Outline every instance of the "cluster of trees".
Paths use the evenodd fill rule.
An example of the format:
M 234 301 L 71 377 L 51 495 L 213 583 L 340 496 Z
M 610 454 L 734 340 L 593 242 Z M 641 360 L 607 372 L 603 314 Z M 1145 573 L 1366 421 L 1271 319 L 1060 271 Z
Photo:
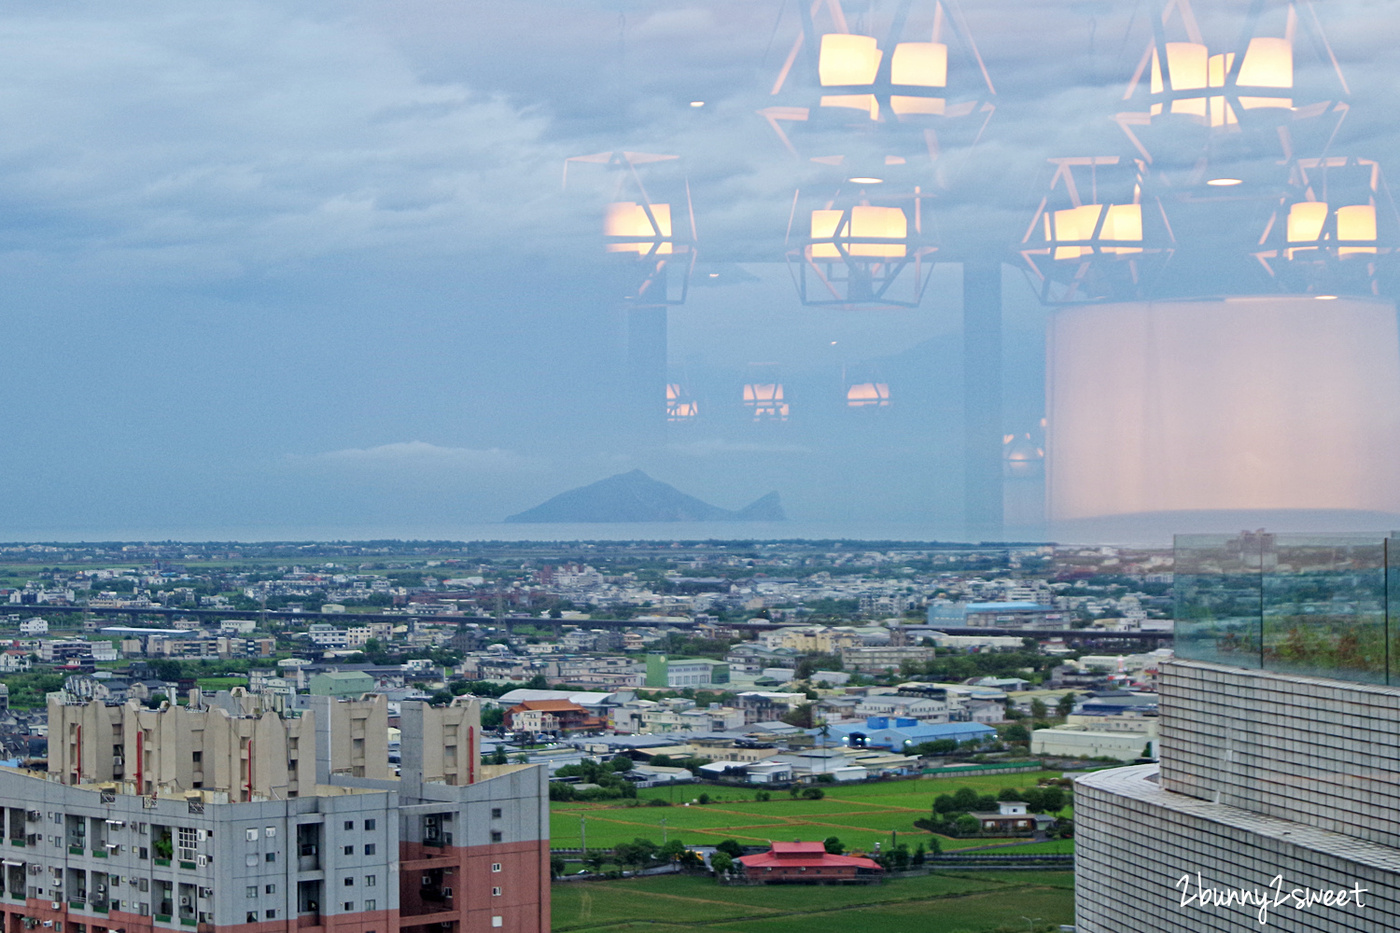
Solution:
M 889 849 L 874 854 L 870 857 L 888 871 L 901 871 L 911 868 L 919 868 L 925 864 L 929 850 L 921 841 L 911 853 L 908 844 L 900 843 Z M 933 839 L 931 848 L 933 853 L 938 853 L 941 849 L 936 839 Z
M 968 754 L 986 751 L 995 746 L 997 741 L 990 736 L 983 738 L 975 738 L 960 742 L 954 739 L 943 739 L 920 743 L 912 747 L 911 752 L 922 757 L 935 757 L 952 755 L 961 753 Z
M 1029 813 L 1056 813 L 1065 807 L 1069 800 L 1064 787 L 1053 784 L 1022 789 L 1016 788 L 1004 788 L 997 795 L 979 794 L 972 788 L 962 787 L 952 794 L 942 794 L 935 797 L 930 818 L 915 820 L 916 827 L 951 836 L 971 836 L 981 832 L 981 823 L 971 812 L 990 812 L 998 810 L 998 801 L 1020 801 L 1026 803 Z
M 1061 658 L 1049 657 L 1029 648 L 1017 651 L 963 652 L 942 654 L 925 663 L 905 662 L 900 669 L 903 674 L 943 683 L 961 682 L 973 677 L 994 676 L 1024 676 L 1025 670 L 1033 671 L 1029 678 L 1037 681 L 1042 673 L 1063 662 Z
M 600 872 L 610 863 L 623 869 L 637 871 L 658 865 L 676 863 L 686 869 L 695 870 L 703 868 L 703 860 L 678 840 L 672 840 L 660 846 L 650 839 L 636 838 L 631 842 L 619 843 L 610 850 L 590 850 L 583 855 L 582 862 L 589 871 Z M 551 870 L 554 877 L 560 877 L 566 869 L 565 858 L 556 855 L 551 857 Z
M 685 757 L 675 757 L 664 755 L 653 755 L 648 759 L 648 764 L 653 767 L 671 767 L 688 769 L 693 773 L 697 773 L 702 765 L 711 763 L 712 759 L 704 757 L 691 756 Z
M 554 773 L 559 777 L 580 777 L 581 783 L 598 785 L 579 791 L 574 784 L 552 780 L 549 785 L 550 800 L 592 800 L 630 798 L 636 798 L 636 786 L 622 775 L 633 768 L 633 761 L 625 755 L 618 755 L 605 765 L 586 759 L 578 764 L 562 766 Z

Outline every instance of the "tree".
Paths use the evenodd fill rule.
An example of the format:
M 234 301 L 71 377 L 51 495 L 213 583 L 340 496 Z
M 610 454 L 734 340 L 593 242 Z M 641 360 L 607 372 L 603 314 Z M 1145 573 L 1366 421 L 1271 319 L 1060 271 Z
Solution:
M 552 878 L 560 878 L 564 873 L 566 865 L 565 859 L 561 856 L 555 855 L 550 858 L 551 874 Z
M 718 852 L 726 854 L 732 858 L 737 858 L 743 855 L 744 850 L 742 845 L 735 840 L 731 839 L 727 839 L 720 842 L 716 847 Z
M 926 851 L 925 846 L 921 841 L 917 846 L 914 851 L 911 863 L 914 867 L 921 867 L 925 864 L 926 856 Z
M 1048 713 L 1046 705 L 1039 697 L 1032 699 L 1030 706 L 1030 713 L 1033 720 L 1043 720 L 1047 717 Z
M 632 770 L 634 765 L 632 758 L 625 754 L 620 753 L 611 759 L 610 766 L 614 772 L 624 773 Z
M 964 836 L 975 835 L 980 831 L 981 825 L 979 820 L 969 814 L 965 814 L 957 818 L 954 825 L 955 829 L 957 835 Z
M 978 805 L 978 795 L 976 791 L 969 787 L 962 787 L 957 790 L 954 795 L 954 801 L 958 812 L 967 812 L 976 809 Z
M 1041 788 L 1034 787 L 1026 790 L 1021 799 L 1027 804 L 1027 808 L 1030 813 L 1041 813 L 1046 811 L 1044 792 Z
M 809 702 L 801 704 L 781 717 L 781 722 L 804 729 L 814 728 L 815 705 Z
M 802 796 L 804 799 L 815 800 L 823 799 L 825 795 L 824 791 L 818 787 L 808 787 L 803 789 Z
M 1029 743 L 1031 737 L 1029 732 L 1026 727 L 1018 723 L 1015 723 L 1005 729 L 1004 736 L 1007 742 L 1015 744 L 1025 744 Z
M 828 836 L 823 843 L 826 852 L 830 854 L 840 855 L 844 853 L 844 845 L 837 836 Z
M 1024 801 L 1023 792 L 1016 788 L 1008 787 L 1002 789 L 997 795 L 997 800 L 1005 802 L 1016 801 Z
M 1065 718 L 1073 711 L 1076 700 L 1076 694 L 1069 692 L 1061 696 L 1057 704 L 1057 710 L 1061 718 Z
M 1050 786 L 1043 789 L 1043 804 L 1045 812 L 1057 812 L 1065 807 L 1066 801 L 1064 792 L 1061 788 L 1054 786 Z
M 508 756 L 504 745 L 497 745 L 489 763 L 497 765 L 503 765 L 508 763 Z
M 957 801 L 952 795 L 946 794 L 940 794 L 935 799 L 933 805 L 933 810 L 935 814 L 940 814 L 945 815 L 958 811 L 958 806 Z
M 717 851 L 710 856 L 710 865 L 713 870 L 720 873 L 725 873 L 732 870 L 734 859 L 728 854 L 722 851 Z
M 994 795 L 988 794 L 978 796 L 976 810 L 983 812 L 989 812 L 997 809 L 997 799 Z
M 711 801 L 710 796 L 706 793 L 702 792 L 697 799 L 697 803 L 701 805 L 708 805 Z
M 650 757 L 648 764 L 653 767 L 675 767 L 673 759 L 669 756 L 662 754 L 658 754 Z

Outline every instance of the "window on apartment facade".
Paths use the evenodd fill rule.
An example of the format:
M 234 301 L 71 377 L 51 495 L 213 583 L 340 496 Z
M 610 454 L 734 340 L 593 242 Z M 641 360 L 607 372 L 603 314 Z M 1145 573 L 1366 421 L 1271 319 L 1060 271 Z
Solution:
M 365 876 L 364 882 L 365 886 L 377 886 L 377 876 L 373 875 Z
M 364 909 L 367 911 L 373 911 L 377 909 L 377 903 L 375 899 L 370 899 L 365 901 Z
M 258 894 L 257 885 L 248 885 L 245 890 L 245 898 L 256 898 Z
M 368 856 L 376 854 L 377 848 L 376 844 L 366 844 L 364 848 L 364 854 Z
M 196 854 L 198 838 L 197 832 L 194 828 L 184 827 L 178 827 L 177 832 L 178 858 L 184 861 L 194 861 Z
M 491 818 L 498 819 L 502 817 L 502 808 L 492 808 L 491 813 Z
M 498 886 L 492 888 L 492 896 L 502 896 L 502 888 Z
M 494 874 L 502 871 L 502 863 L 492 863 L 491 870 Z
M 375 819 L 366 819 L 364 822 L 364 830 L 368 831 L 372 831 L 376 829 L 377 824 Z
M 354 912 L 354 901 L 347 901 L 343 903 L 343 908 L 344 912 Z
M 490 837 L 492 842 L 501 842 L 503 838 L 503 835 L 501 831 L 491 831 Z
M 348 845 L 343 847 L 343 854 L 348 856 L 353 855 L 354 851 L 354 847 L 352 845 Z
M 350 887 L 354 885 L 353 877 L 346 876 L 343 880 L 343 886 Z
M 349 831 L 354 829 L 354 821 L 345 821 L 343 829 Z

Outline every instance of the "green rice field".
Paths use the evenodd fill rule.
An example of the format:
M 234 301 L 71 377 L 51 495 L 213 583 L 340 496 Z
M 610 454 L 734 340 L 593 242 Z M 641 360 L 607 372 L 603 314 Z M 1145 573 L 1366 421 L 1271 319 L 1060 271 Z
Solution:
M 854 928 L 866 933 L 1000 933 L 1053 930 L 1073 920 L 1073 881 L 1071 872 L 1042 871 L 1002 872 L 938 873 L 926 876 L 896 879 L 872 886 L 722 886 L 702 876 L 669 876 L 601 882 L 556 883 L 552 888 L 552 929 L 558 933 L 591 933 L 605 930 L 649 933 L 845 933 Z
M 678 839 L 690 845 L 706 845 L 732 838 L 744 844 L 765 845 L 771 841 L 818 840 L 838 836 L 849 850 L 871 851 L 876 841 L 887 847 L 893 838 L 913 848 L 931 835 L 914 826 L 914 820 L 929 816 L 935 796 L 969 786 L 981 793 L 995 794 L 1004 787 L 1028 788 L 1042 778 L 1059 777 L 1060 772 L 1031 772 L 1019 774 L 977 776 L 947 780 L 906 780 L 853 785 L 821 785 L 826 797 L 820 800 L 791 799 L 787 793 L 775 791 L 769 801 L 756 801 L 754 789 L 687 785 L 643 790 L 639 795 L 641 806 L 626 807 L 622 801 L 586 802 L 554 802 L 551 807 L 551 845 L 556 848 L 578 848 L 583 833 L 590 849 L 611 847 L 641 837 L 660 843 L 665 839 Z M 994 844 L 999 840 L 939 838 L 943 851 Z M 672 806 L 646 806 L 647 799 L 675 800 Z M 702 792 L 712 801 L 704 806 L 696 802 Z

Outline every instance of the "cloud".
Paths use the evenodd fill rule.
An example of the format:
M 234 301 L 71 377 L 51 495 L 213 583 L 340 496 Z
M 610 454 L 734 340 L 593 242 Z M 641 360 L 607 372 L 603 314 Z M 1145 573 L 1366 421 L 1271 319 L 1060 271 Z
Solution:
M 501 473 L 538 472 L 542 465 L 535 460 L 501 448 L 480 449 L 440 446 L 417 440 L 405 442 L 397 442 L 366 448 L 349 448 L 325 452 L 311 457 L 292 457 L 294 461 L 304 461 L 377 469 L 382 468 L 420 470 L 452 469 L 473 472 L 497 472 Z

